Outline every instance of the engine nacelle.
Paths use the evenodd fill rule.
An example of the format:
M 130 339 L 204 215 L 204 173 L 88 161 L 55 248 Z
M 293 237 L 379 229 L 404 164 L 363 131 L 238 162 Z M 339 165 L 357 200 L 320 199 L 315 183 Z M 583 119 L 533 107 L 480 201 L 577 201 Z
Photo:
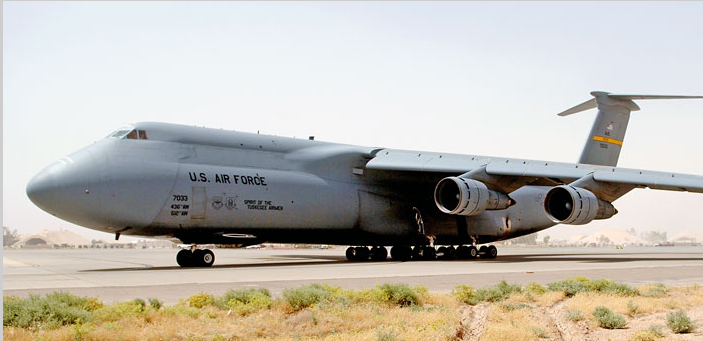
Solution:
M 553 188 L 547 193 L 544 199 L 544 209 L 550 219 L 556 223 L 578 225 L 586 224 L 596 219 L 606 219 L 611 217 L 618 212 L 611 203 L 599 199 L 591 192 L 585 189 L 566 185 L 562 185 Z
M 484 183 L 471 179 L 467 179 L 459 177 L 447 177 L 438 182 L 434 192 L 434 202 L 443 213 L 467 216 L 477 215 L 487 210 L 494 210 L 505 209 L 514 204 L 513 200 L 509 198 L 506 194 L 488 189 Z

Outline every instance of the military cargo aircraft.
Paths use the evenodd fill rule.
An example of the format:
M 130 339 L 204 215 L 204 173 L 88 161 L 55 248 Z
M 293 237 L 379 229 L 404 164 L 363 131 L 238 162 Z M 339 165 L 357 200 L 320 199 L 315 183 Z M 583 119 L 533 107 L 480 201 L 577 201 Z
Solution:
M 598 112 L 578 163 L 565 163 L 498 157 L 374 148 L 223 130 L 162 123 L 139 123 L 117 130 L 105 138 L 54 163 L 37 174 L 27 185 L 27 195 L 38 207 L 62 219 L 89 228 L 121 235 L 174 238 L 189 246 L 175 256 L 180 266 L 211 266 L 215 260 L 214 253 L 197 245 L 214 244 L 255 245 L 263 242 L 350 245 L 345 254 L 349 260 L 386 260 L 388 245 L 393 260 L 494 258 L 498 255 L 496 247 L 487 243 L 523 236 L 559 224 L 586 224 L 596 219 L 607 219 L 618 213 L 612 203 L 635 188 L 703 192 L 703 176 L 630 169 L 616 167 L 631 112 L 640 109 L 632 100 L 698 98 L 703 96 L 626 95 L 592 91 L 594 98 L 561 113 L 561 117 L 597 107 Z

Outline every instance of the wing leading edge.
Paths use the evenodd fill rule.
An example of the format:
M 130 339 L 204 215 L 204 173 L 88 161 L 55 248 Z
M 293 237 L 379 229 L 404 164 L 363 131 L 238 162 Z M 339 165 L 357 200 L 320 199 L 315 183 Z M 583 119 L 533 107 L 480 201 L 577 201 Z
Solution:
M 563 163 L 521 159 L 479 156 L 391 150 L 384 149 L 378 152 L 366 165 L 367 169 L 386 171 L 425 172 L 443 173 L 456 175 L 468 173 L 485 167 L 485 173 L 494 176 L 504 176 L 538 178 L 556 180 L 568 184 L 579 180 L 588 178 L 600 183 L 619 184 L 662 190 L 683 191 L 703 193 L 703 176 L 686 174 L 583 164 Z

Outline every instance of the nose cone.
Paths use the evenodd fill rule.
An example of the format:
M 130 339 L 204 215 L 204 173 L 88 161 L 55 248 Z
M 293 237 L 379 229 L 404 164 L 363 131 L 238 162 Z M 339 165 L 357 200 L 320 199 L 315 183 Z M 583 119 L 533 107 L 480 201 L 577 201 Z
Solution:
M 99 181 L 99 170 L 93 161 L 89 152 L 83 151 L 62 159 L 49 166 L 41 171 L 31 179 L 26 188 L 27 195 L 32 202 L 43 210 L 62 219 L 84 226 L 91 227 L 96 223 L 94 218 L 98 215 L 100 208 L 100 201 L 91 190 Z

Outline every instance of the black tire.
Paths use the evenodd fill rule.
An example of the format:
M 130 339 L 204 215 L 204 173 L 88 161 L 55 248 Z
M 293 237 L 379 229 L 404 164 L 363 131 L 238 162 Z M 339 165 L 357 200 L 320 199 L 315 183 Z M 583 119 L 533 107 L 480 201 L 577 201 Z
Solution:
M 467 248 L 468 257 L 466 258 L 471 259 L 475 259 L 478 255 L 478 251 L 476 247 L 472 245 Z
M 214 264 L 215 258 L 214 252 L 208 249 L 205 249 L 201 255 L 201 266 L 206 267 L 210 267 Z
M 488 250 L 487 246 L 484 245 L 482 246 L 478 249 L 478 253 L 482 256 L 486 255 Z
M 381 246 L 376 246 L 378 247 L 374 247 L 370 250 L 370 254 L 369 256 L 371 260 L 376 261 L 383 261 L 387 259 L 388 253 L 387 249 L 385 247 Z
M 456 251 L 456 258 L 461 259 L 468 259 L 470 258 L 469 251 L 469 247 L 465 245 L 462 245 L 458 247 Z
M 446 248 L 447 247 L 441 246 L 436 250 L 437 258 L 445 259 L 443 258 L 445 258 Z
M 490 245 L 487 249 L 488 249 L 487 252 L 488 258 L 496 258 L 498 253 L 497 249 L 494 245 Z
M 366 247 L 356 247 L 355 250 L 355 260 L 363 261 L 367 261 L 369 258 L 369 249 Z
M 181 250 L 177 253 L 176 260 L 179 266 L 184 267 L 188 267 L 192 266 L 192 252 L 189 250 L 182 249 L 184 250 Z
M 197 267 L 201 267 L 205 266 L 204 263 L 204 257 L 205 251 L 201 249 L 197 249 L 192 252 L 191 261 L 193 266 Z
M 421 246 L 416 246 L 412 248 L 411 257 L 412 260 L 422 260 L 423 252 L 423 247 Z
M 443 258 L 446 260 L 454 260 L 456 257 L 456 250 L 453 246 L 449 246 L 445 248 L 445 253 Z
M 351 261 L 355 260 L 356 253 L 354 247 L 348 247 L 346 250 L 345 254 L 347 259 Z
M 422 256 L 423 260 L 435 260 L 436 258 L 436 252 L 435 248 L 430 246 L 426 246 L 423 250 L 423 254 Z
M 407 261 L 411 259 L 412 257 L 412 249 L 408 246 L 392 246 L 390 254 L 392 259 L 396 261 Z

